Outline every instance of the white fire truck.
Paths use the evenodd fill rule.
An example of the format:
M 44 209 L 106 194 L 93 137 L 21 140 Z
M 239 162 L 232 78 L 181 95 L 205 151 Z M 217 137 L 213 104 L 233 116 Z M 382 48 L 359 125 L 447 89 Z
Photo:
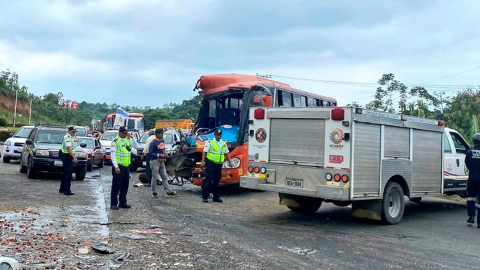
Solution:
M 347 206 L 352 204 L 352 216 L 381 220 L 388 224 L 397 224 L 404 214 L 405 196 L 418 203 L 422 197 L 464 192 L 468 173 L 464 164 L 465 153 L 469 146 L 458 132 L 444 127 L 443 121 L 401 115 L 348 107 L 318 107 L 316 108 L 251 108 L 249 123 L 248 170 L 247 175 L 241 178 L 241 187 L 252 189 L 278 192 L 281 204 L 296 212 L 309 213 L 317 212 L 322 202 L 331 202 L 338 206 Z

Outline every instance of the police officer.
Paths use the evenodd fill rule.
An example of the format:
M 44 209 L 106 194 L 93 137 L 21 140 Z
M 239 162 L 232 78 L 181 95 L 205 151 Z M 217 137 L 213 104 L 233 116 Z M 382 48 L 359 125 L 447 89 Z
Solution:
M 127 129 L 123 126 L 119 128 L 119 135 L 114 138 L 111 145 L 112 175 L 113 176 L 111 194 L 111 210 L 117 210 L 120 208 L 131 208 L 131 205 L 127 204 L 126 196 L 128 191 L 129 181 L 129 166 L 131 162 L 131 152 L 132 142 L 128 135 Z
M 63 165 L 63 173 L 61 179 L 61 183 L 59 193 L 63 193 L 65 195 L 69 196 L 75 194 L 71 190 L 71 184 L 73 168 L 73 163 L 79 162 L 75 155 L 75 141 L 76 139 L 75 134 L 77 131 L 75 127 L 71 126 L 67 129 L 67 133 L 64 137 L 62 143 L 61 154 L 61 158 Z
M 221 170 L 225 157 L 228 161 L 231 168 L 233 166 L 229 155 L 229 151 L 226 145 L 225 141 L 221 140 L 222 132 L 220 129 L 217 129 L 214 134 L 214 139 L 206 141 L 205 146 L 203 150 L 201 162 L 202 168 L 205 164 L 206 167 L 204 183 L 203 182 L 202 200 L 204 203 L 208 203 L 208 198 L 210 193 L 214 194 L 213 195 L 213 201 L 220 203 L 224 201 L 220 198 L 219 187 L 219 182 L 221 179 Z M 206 157 L 206 163 L 204 162 Z
M 474 223 L 475 213 L 475 205 L 476 199 L 479 193 L 480 185 L 480 133 L 474 134 L 472 139 L 474 145 L 473 149 L 468 149 L 466 153 L 465 163 L 469 171 L 469 176 L 467 184 L 467 209 L 469 217 L 467 223 Z M 478 209 L 477 220 L 477 227 L 480 228 L 480 209 Z

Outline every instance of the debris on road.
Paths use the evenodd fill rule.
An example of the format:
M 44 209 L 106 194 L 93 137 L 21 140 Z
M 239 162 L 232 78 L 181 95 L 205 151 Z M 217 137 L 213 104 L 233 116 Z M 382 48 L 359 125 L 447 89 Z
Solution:
M 136 240 L 143 240 L 148 238 L 147 236 L 141 235 L 130 233 L 122 233 L 118 235 L 120 236 L 131 239 Z
M 147 235 L 152 234 L 159 235 L 164 233 L 160 231 L 155 229 L 145 229 L 141 230 L 137 229 L 130 230 L 131 233 L 136 234 L 143 234 Z
M 91 245 L 92 249 L 93 249 L 98 252 L 104 254 L 110 254 L 114 253 L 114 248 L 109 245 L 108 243 L 102 242 L 97 242 Z
M 278 248 L 285 250 L 291 253 L 302 255 L 307 255 L 312 254 L 317 252 L 316 249 L 306 248 L 295 247 L 293 248 L 288 248 L 280 245 Z

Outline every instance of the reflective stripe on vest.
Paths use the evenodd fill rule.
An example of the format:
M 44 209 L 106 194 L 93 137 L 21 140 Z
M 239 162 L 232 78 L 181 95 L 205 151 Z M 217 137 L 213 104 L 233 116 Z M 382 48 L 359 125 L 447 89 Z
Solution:
M 217 164 L 220 164 L 224 162 L 224 157 L 226 150 L 226 144 L 224 141 L 220 141 L 222 147 L 221 150 L 216 142 L 216 140 L 212 139 L 213 140 L 209 140 L 210 146 L 207 155 L 207 159 Z
M 126 167 L 130 165 L 131 161 L 131 154 L 129 150 L 127 150 L 127 146 L 131 147 L 131 143 L 130 139 L 126 138 L 124 143 L 119 136 L 116 136 L 114 140 L 116 145 L 116 161 L 118 165 L 121 165 Z
M 67 147 L 66 145 L 66 141 L 69 137 L 71 141 L 71 145 L 73 145 L 73 147 L 71 147 L 72 153 L 75 154 L 75 151 L 74 138 L 67 133 L 64 137 L 62 143 L 62 147 L 61 149 L 62 153 L 68 153 Z

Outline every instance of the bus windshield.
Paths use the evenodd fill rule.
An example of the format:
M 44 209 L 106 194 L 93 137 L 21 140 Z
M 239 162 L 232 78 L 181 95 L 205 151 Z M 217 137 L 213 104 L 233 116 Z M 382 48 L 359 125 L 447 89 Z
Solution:
M 198 129 L 203 132 L 206 139 L 209 139 L 213 138 L 213 131 L 216 129 L 222 129 L 222 139 L 234 145 L 237 144 L 240 128 L 243 122 L 247 121 L 248 108 L 264 106 L 264 96 L 271 96 L 270 90 L 265 87 L 255 87 L 251 89 L 229 89 L 229 91 L 205 97 L 203 101 L 196 127 Z

